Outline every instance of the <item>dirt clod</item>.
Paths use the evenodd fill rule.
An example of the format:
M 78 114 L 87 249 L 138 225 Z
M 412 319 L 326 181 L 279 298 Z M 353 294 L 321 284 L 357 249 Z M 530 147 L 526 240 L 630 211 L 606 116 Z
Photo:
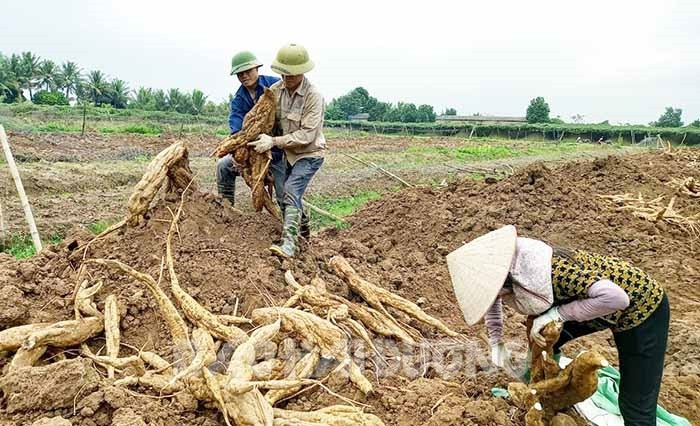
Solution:
M 98 374 L 91 366 L 88 360 L 71 359 L 40 367 L 27 367 L 11 372 L 0 379 L 0 388 L 5 396 L 8 413 L 35 409 L 39 407 L 46 410 L 71 407 L 79 396 L 88 394 L 97 388 L 99 380 Z

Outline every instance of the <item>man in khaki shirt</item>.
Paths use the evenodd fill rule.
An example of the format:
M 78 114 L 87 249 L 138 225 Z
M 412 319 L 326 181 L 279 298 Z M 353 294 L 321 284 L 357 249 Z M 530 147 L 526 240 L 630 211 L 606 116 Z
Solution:
M 309 182 L 324 162 L 323 153 L 326 146 L 326 141 L 322 131 L 325 108 L 323 97 L 304 75 L 314 67 L 305 48 L 294 43 L 281 48 L 271 66 L 274 71 L 282 75 L 282 81 L 275 83 L 270 88 L 277 98 L 277 106 L 274 136 L 263 134 L 256 140 L 249 143 L 258 152 L 265 152 L 274 146 L 283 149 L 286 157 L 286 174 L 283 204 L 284 227 L 281 245 L 273 245 L 269 248 L 273 254 L 283 257 L 294 257 L 297 251 L 299 228 L 303 213 L 302 199 Z

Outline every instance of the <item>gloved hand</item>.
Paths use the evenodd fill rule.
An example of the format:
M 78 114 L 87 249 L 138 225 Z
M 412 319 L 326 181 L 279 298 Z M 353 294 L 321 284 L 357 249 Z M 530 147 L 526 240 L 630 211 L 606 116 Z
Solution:
M 541 335 L 540 331 L 548 324 L 553 321 L 560 322 L 564 322 L 564 321 L 559 312 L 558 307 L 552 307 L 547 311 L 534 319 L 532 327 L 530 333 L 530 339 L 540 346 L 544 347 L 546 343 L 545 337 Z
M 490 351 L 491 359 L 492 363 L 499 367 L 504 368 L 509 368 L 511 365 L 510 359 L 511 357 L 510 353 L 503 342 L 490 346 Z
M 248 143 L 247 145 L 254 147 L 255 151 L 259 153 L 265 152 L 271 149 L 274 144 L 273 137 L 266 134 L 261 134 L 257 139 Z

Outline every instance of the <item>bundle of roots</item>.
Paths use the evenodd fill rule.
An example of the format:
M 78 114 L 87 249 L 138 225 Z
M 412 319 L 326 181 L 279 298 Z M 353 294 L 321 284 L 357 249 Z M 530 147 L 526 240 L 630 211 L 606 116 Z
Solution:
M 272 215 L 279 218 L 280 214 L 272 199 L 273 187 L 273 180 L 268 172 L 271 159 L 271 152 L 259 153 L 246 144 L 255 140 L 262 134 L 270 134 L 274 128 L 276 109 L 276 101 L 271 89 L 265 88 L 264 93 L 250 111 L 246 114 L 240 131 L 224 139 L 216 148 L 214 155 L 220 158 L 228 155 L 232 155 L 238 171 L 251 190 L 253 207 L 257 211 L 261 211 L 263 207 Z

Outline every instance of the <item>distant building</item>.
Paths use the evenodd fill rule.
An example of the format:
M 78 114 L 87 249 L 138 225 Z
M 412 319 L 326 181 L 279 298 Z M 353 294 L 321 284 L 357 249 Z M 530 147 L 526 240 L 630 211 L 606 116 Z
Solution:
M 368 121 L 369 119 L 370 114 L 368 113 L 360 113 L 352 115 L 351 115 L 348 117 L 349 121 Z
M 436 121 L 440 121 L 445 122 L 445 121 L 464 122 L 479 124 L 496 124 L 519 123 L 528 123 L 525 117 L 490 116 L 473 116 L 451 115 L 441 115 L 436 117 Z

